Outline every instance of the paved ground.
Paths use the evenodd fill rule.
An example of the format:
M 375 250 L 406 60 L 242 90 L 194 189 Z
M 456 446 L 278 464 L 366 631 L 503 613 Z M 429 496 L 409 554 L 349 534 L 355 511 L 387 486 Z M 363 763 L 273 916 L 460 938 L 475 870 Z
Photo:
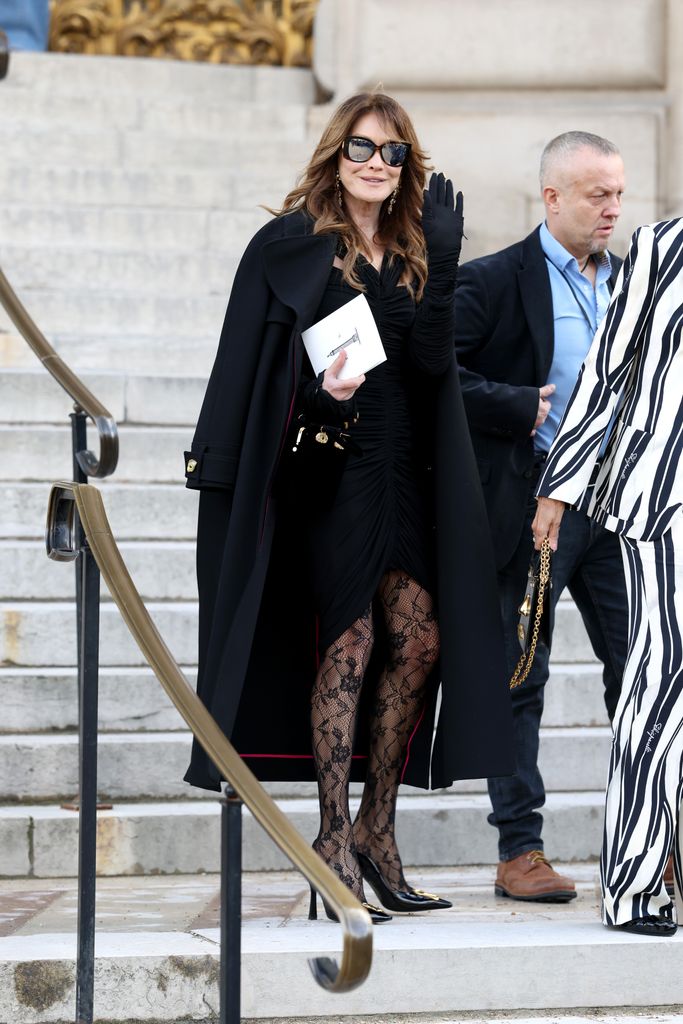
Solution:
M 247 873 L 244 878 L 242 949 L 243 1018 L 263 1024 L 306 1024 L 325 1015 L 327 1024 L 441 1024 L 514 1021 L 520 1024 L 643 1024 L 683 1024 L 683 929 L 674 939 L 644 939 L 604 928 L 600 922 L 596 863 L 556 865 L 577 880 L 578 898 L 568 905 L 525 904 L 493 896 L 493 867 L 411 869 L 409 881 L 453 899 L 453 910 L 401 916 L 374 930 L 373 967 L 368 981 L 353 993 L 334 997 L 332 1014 L 329 996 L 313 984 L 306 962 L 311 956 L 340 955 L 340 928 L 329 921 L 307 922 L 308 888 L 295 872 Z M 96 999 L 104 1020 L 128 1021 L 131 1005 L 139 1008 L 134 1021 L 216 1020 L 219 884 L 217 875 L 102 878 L 98 881 Z M 74 880 L 16 880 L 0 882 L 0 1022 L 20 1024 L 71 1020 L 77 896 Z M 37 1014 L 36 992 L 22 1002 L 16 979 L 33 965 L 59 976 L 60 986 L 49 986 L 49 1015 Z
M 195 876 L 127 877 L 97 879 L 97 932 L 201 932 L 218 927 L 219 877 L 215 875 Z M 579 895 L 570 905 L 526 904 L 493 897 L 493 867 L 474 867 L 451 869 L 415 869 L 408 874 L 412 883 L 450 898 L 455 905 L 452 911 L 410 916 L 409 921 L 426 927 L 438 917 L 440 923 L 464 924 L 470 921 L 508 924 L 519 921 L 567 921 L 598 924 L 597 866 L 592 863 L 557 867 L 577 879 Z M 0 937 L 65 933 L 75 929 L 77 900 L 76 881 L 68 879 L 48 880 L 0 880 Z M 243 916 L 247 938 L 264 928 L 282 928 L 306 918 L 308 905 L 308 889 L 301 876 L 293 872 L 266 872 L 246 874 L 243 887 Z

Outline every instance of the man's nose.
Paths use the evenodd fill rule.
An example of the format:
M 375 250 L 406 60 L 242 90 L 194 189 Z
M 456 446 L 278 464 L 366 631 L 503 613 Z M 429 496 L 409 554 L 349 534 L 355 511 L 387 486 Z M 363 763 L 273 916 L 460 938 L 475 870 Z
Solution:
M 605 215 L 616 218 L 618 218 L 621 212 L 621 198 L 617 196 L 612 196 L 604 210 Z

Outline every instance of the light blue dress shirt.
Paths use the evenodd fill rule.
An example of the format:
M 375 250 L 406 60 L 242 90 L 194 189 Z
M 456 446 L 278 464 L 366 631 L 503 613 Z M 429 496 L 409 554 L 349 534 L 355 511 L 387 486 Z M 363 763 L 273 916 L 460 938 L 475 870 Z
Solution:
M 540 241 L 546 260 L 551 286 L 554 323 L 554 354 L 547 382 L 556 384 L 556 391 L 550 396 L 551 408 L 549 415 L 533 439 L 536 450 L 545 452 L 549 449 L 574 388 L 581 367 L 590 347 L 595 332 L 606 312 L 610 299 L 609 281 L 612 270 L 608 252 L 596 256 L 597 266 L 595 287 L 580 271 L 577 260 L 552 236 L 545 222 L 540 226 Z

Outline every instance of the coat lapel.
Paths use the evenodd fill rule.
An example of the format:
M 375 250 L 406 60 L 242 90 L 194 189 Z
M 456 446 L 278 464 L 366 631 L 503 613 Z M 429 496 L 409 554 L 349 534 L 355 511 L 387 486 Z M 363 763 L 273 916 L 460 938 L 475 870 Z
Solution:
M 282 303 L 295 311 L 298 327 L 302 330 L 312 325 L 332 266 L 337 240 L 336 234 L 313 235 L 307 232 L 305 218 L 293 215 L 290 231 L 296 231 L 266 244 L 263 249 L 263 258 L 266 277 L 270 288 Z
M 539 387 L 545 385 L 552 361 L 554 346 L 554 323 L 551 288 L 539 237 L 539 230 L 537 229 L 525 239 L 522 254 L 522 265 L 517 275 L 521 298 L 531 337 L 536 369 L 536 383 Z

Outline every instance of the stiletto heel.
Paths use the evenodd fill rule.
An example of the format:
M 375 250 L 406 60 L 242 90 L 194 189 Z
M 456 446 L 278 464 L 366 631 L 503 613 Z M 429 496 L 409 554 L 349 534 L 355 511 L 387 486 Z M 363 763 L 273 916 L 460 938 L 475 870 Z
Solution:
M 317 920 L 317 892 L 311 885 L 310 890 L 310 898 L 308 920 Z
M 382 923 L 392 920 L 391 915 L 387 913 L 380 908 L 366 902 L 360 903 L 370 916 L 373 924 Z M 317 891 L 311 887 L 308 920 L 317 920 Z M 327 918 L 332 921 L 337 922 L 338 918 L 336 914 L 328 905 L 324 899 L 322 899 L 323 906 Z
M 439 909 L 447 909 L 453 906 L 451 902 L 430 893 L 410 887 L 405 890 L 392 890 L 382 875 L 376 863 L 367 855 L 357 850 L 358 859 L 363 877 L 370 885 L 383 905 L 389 910 L 400 912 L 421 911 Z

